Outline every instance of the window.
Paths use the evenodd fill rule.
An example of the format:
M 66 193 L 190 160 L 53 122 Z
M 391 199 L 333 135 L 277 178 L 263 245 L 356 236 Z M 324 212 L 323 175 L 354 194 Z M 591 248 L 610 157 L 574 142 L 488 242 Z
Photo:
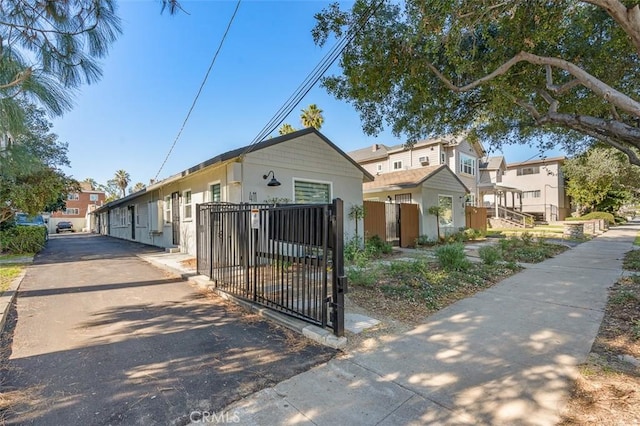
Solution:
M 476 202 L 474 194 L 467 194 L 465 198 L 465 204 L 469 206 L 475 206 L 475 202 Z
M 210 201 L 213 202 L 220 202 L 221 200 L 221 186 L 218 182 L 218 184 L 210 184 L 209 187 L 209 193 Z
M 440 157 L 440 162 L 441 164 L 445 164 L 446 162 L 446 156 L 445 152 L 441 152 Z
M 393 170 L 398 170 L 402 169 L 402 161 L 394 161 L 393 164 Z
M 140 221 L 139 208 L 137 204 L 135 205 L 134 205 L 135 223 L 136 225 L 140 225 Z
M 62 213 L 65 215 L 80 215 L 79 208 L 66 208 L 64 212 Z
M 476 159 L 467 155 L 460 153 L 460 173 L 463 173 L 471 175 L 476 175 Z
M 377 164 L 376 168 L 377 172 L 382 172 L 382 164 Z
M 442 209 L 438 218 L 440 227 L 453 227 L 453 196 L 447 196 L 439 195 L 439 207 Z
M 531 167 L 525 167 L 517 169 L 517 174 L 518 176 L 535 174 L 539 174 L 539 167 L 537 166 L 533 166 Z
M 90 201 L 95 202 L 97 202 L 99 198 L 98 194 L 90 194 L 89 197 Z
M 67 197 L 68 200 L 79 200 L 79 194 L 77 193 L 69 193 Z
M 396 194 L 395 197 L 395 202 L 398 203 L 411 203 L 412 198 L 410 193 L 407 193 L 403 194 Z
M 171 212 L 171 197 L 167 195 L 164 199 L 164 219 L 165 223 L 169 223 L 172 221 Z
M 294 180 L 294 203 L 322 204 L 326 204 L 330 203 L 331 197 L 331 183 L 318 182 L 302 181 Z
M 183 215 L 184 219 L 191 219 L 192 217 L 192 194 L 190 190 L 185 190 L 187 191 L 183 191 L 183 206 L 184 210 L 183 211 Z
M 539 190 L 536 190 L 532 191 L 524 191 L 522 194 L 522 198 L 540 198 L 541 196 L 541 191 Z

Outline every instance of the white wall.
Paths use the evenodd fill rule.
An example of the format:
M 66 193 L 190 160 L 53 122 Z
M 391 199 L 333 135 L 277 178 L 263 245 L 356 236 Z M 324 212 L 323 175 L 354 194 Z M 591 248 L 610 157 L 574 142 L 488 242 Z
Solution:
M 246 202 L 262 203 L 276 197 L 294 202 L 294 179 L 323 182 L 331 184 L 331 198 L 343 198 L 345 219 L 344 226 L 345 236 L 355 234 L 355 222 L 348 220 L 348 212 L 353 205 L 362 205 L 362 192 L 363 172 L 314 134 L 306 134 L 301 137 L 248 153 L 241 162 L 233 162 L 211 166 L 123 203 L 119 208 L 126 214 L 124 224 L 118 221 L 115 211 L 111 211 L 110 235 L 119 238 L 131 240 L 131 220 L 127 206 L 136 206 L 140 221 L 135 226 L 135 241 L 162 247 L 173 247 L 172 223 L 165 221 L 161 233 L 151 233 L 148 222 L 148 205 L 150 201 L 162 200 L 161 207 L 165 202 L 165 198 L 177 191 L 180 195 L 180 250 L 196 255 L 196 205 L 202 203 L 211 201 L 209 194 L 209 185 L 213 183 L 221 183 L 221 201 L 237 203 Z M 268 187 L 263 175 L 267 174 L 270 170 L 274 170 L 274 175 L 281 185 L 276 187 Z M 191 218 L 185 218 L 185 199 L 183 195 L 186 190 L 191 190 Z M 361 222 L 358 229 L 363 229 Z M 163 208 L 160 214 L 165 214 Z

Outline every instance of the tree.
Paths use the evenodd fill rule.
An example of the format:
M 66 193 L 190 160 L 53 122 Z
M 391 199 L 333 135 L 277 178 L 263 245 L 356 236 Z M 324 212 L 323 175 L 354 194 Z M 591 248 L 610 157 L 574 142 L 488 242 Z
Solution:
M 60 166 L 68 166 L 67 145 L 59 141 L 57 135 L 50 132 L 51 124 L 46 120 L 44 111 L 32 105 L 20 105 L 21 110 L 25 112 L 24 130 L 14 138 L 14 142 L 0 153 L 0 223 L 10 220 L 16 211 L 22 211 L 29 214 L 36 214 L 45 211 L 55 211 L 65 207 L 65 201 L 69 192 L 76 192 L 79 188 L 79 184 L 60 170 Z
M 322 45 L 332 36 L 355 35 L 341 56 L 342 75 L 326 77 L 322 83 L 334 97 L 351 102 L 359 112 L 365 133 L 378 134 L 387 123 L 397 136 L 406 135 L 410 143 L 422 137 L 465 131 L 470 138 L 480 138 L 498 149 L 502 143 L 537 143 L 544 149 L 561 143 L 568 152 L 576 152 L 598 141 L 626 153 L 632 164 L 640 165 L 640 158 L 636 150 L 640 148 L 639 56 L 640 52 L 640 5 L 614 0 L 561 0 L 550 2 L 541 0 L 493 2 L 466 0 L 444 2 L 440 0 L 410 0 L 400 3 L 356 0 L 350 10 L 342 11 L 337 3 L 317 14 L 312 34 L 316 43 Z
M 130 193 L 133 193 L 141 191 L 145 189 L 146 187 L 146 185 L 145 184 L 141 182 L 137 182 L 130 190 Z
M 438 237 L 436 238 L 440 239 L 440 217 L 443 213 L 443 208 L 440 206 L 432 206 L 428 208 L 428 213 L 435 216 L 436 220 L 437 232 Z
M 322 114 L 322 110 L 318 108 L 316 104 L 311 104 L 305 109 L 301 110 L 301 122 L 305 128 L 312 127 L 318 130 L 321 128 L 324 122 L 324 118 Z
M 287 123 L 283 123 L 279 129 L 279 131 L 278 129 L 279 135 L 284 135 L 292 133 L 296 131 L 297 130 Z
M 608 147 L 600 146 L 591 149 L 579 156 L 566 161 L 563 167 L 563 172 L 567 180 L 566 189 L 567 193 L 579 207 L 582 213 L 586 211 L 607 211 L 615 214 L 624 203 L 640 196 L 640 168 L 629 163 L 628 158 L 614 149 Z
M 92 190 L 97 190 L 99 187 L 99 185 L 95 179 L 91 178 L 86 178 L 81 182 L 86 185 Z
M 113 180 L 115 184 L 120 190 L 121 197 L 126 197 L 126 190 L 128 185 L 130 181 L 130 177 L 129 173 L 121 169 L 116 172 Z
M 110 0 L 35 1 L 13 0 L 3 0 L 0 10 L 0 40 L 2 52 L 0 56 L 0 120 L 3 124 L 0 131 L 18 134 L 23 124 L 24 113 L 20 109 L 20 100 L 36 102 L 47 110 L 50 115 L 60 115 L 71 108 L 74 89 L 84 83 L 90 84 L 98 80 L 102 73 L 97 61 L 107 54 L 110 46 L 121 32 L 120 21 L 115 12 L 115 2 Z

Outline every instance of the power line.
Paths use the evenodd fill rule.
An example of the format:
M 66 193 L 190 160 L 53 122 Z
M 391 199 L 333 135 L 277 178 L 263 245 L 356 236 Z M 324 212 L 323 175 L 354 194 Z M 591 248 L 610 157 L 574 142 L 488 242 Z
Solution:
M 365 12 L 360 21 L 350 28 L 342 39 L 340 39 L 312 70 L 294 92 L 280 108 L 251 142 L 241 155 L 245 155 L 251 151 L 254 145 L 260 142 L 275 130 L 316 84 L 322 76 L 342 53 L 355 37 L 364 27 L 377 10 L 385 1 L 381 0 L 377 3 L 373 2 Z
M 193 111 L 205 85 L 216 60 L 238 11 L 242 0 L 238 0 L 236 4 L 235 8 L 220 42 L 202 82 L 192 103 L 177 135 L 171 146 L 171 147 L 154 178 L 154 182 L 156 180 L 168 160 L 180 137 Z

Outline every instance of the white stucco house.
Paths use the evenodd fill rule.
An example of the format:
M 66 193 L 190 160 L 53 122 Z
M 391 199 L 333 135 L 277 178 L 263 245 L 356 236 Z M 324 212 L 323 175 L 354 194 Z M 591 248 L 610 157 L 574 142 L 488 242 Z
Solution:
M 335 198 L 342 198 L 346 218 L 352 205 L 361 205 L 363 200 L 363 183 L 373 181 L 373 176 L 364 169 L 321 133 L 311 127 L 296 132 L 223 153 L 163 180 L 150 185 L 143 190 L 104 205 L 93 212 L 96 216 L 94 232 L 166 248 L 178 248 L 183 252 L 196 255 L 196 204 L 208 202 L 253 203 L 329 203 Z M 354 234 L 355 222 L 345 219 L 344 226 L 345 235 Z
M 441 164 L 379 174 L 373 181 L 364 183 L 364 200 L 400 203 L 411 203 L 419 205 L 419 234 L 427 236 L 432 239 L 438 239 L 438 226 L 435 216 L 428 213 L 429 207 L 438 206 L 442 208 L 442 213 L 439 218 L 440 235 L 452 234 L 465 226 L 465 206 L 469 190 L 458 176 L 445 164 Z

